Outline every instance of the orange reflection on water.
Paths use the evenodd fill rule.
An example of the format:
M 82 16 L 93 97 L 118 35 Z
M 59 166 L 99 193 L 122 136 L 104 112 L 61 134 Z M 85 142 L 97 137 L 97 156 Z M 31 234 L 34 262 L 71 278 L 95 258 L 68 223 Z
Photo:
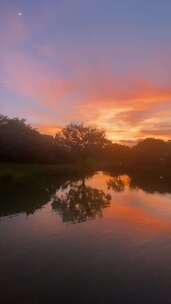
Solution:
M 93 177 L 89 182 L 90 184 L 99 188 L 106 192 L 111 194 L 112 198 L 111 202 L 110 207 L 105 209 L 103 213 L 104 218 L 108 218 L 116 220 L 120 222 L 125 228 L 125 225 L 133 226 L 135 229 L 140 228 L 141 232 L 148 233 L 171 232 L 171 196 L 167 194 L 151 193 L 147 193 L 137 188 L 133 189 L 130 189 L 130 185 L 131 179 L 129 176 L 125 175 L 110 177 L 102 173 L 100 173 Z M 117 186 L 120 182 L 123 186 L 118 190 Z M 113 181 L 114 187 L 111 186 Z
M 149 213 L 144 209 L 140 207 L 136 207 L 132 206 L 126 204 L 122 205 L 120 203 L 116 203 L 112 202 L 111 204 L 111 208 L 105 210 L 104 215 L 105 217 L 109 218 L 118 219 L 132 225 L 137 225 L 141 226 L 141 230 L 144 230 L 144 232 L 154 232 L 167 231 L 171 231 L 171 222 L 167 220 L 165 220 Z

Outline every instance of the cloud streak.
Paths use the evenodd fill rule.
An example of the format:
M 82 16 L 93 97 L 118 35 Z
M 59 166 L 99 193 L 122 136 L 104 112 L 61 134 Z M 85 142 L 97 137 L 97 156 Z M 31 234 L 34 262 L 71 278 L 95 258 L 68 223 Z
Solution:
M 94 60 L 93 54 L 89 63 L 80 57 L 76 58 L 77 51 L 73 56 L 73 49 L 67 52 L 61 58 L 62 50 L 61 45 L 55 41 L 47 43 L 42 43 L 33 41 L 34 27 L 28 24 L 12 12 L 5 15 L 9 22 L 8 27 L 0 32 L 0 39 L 3 43 L 2 54 L 1 58 L 3 59 L 1 64 L 3 73 L 0 80 L 2 85 L 8 90 L 12 90 L 22 95 L 23 99 L 26 97 L 34 100 L 34 104 L 30 102 L 30 109 L 24 115 L 30 121 L 32 121 L 31 113 L 34 113 L 34 124 L 43 132 L 55 134 L 53 133 L 63 125 L 72 121 L 82 121 L 89 124 L 94 124 L 105 129 L 109 138 L 118 141 L 129 141 L 148 136 L 153 136 L 168 139 L 171 135 L 170 121 L 171 113 L 171 83 L 167 82 L 159 81 L 152 71 L 146 67 L 139 72 L 134 64 L 131 69 L 122 68 L 118 73 L 117 58 L 108 57 L 109 51 L 106 45 L 103 49 L 105 61 L 101 60 L 101 54 L 100 49 L 96 54 L 97 60 Z M 163 54 L 154 50 L 154 57 L 153 66 L 159 62 L 159 57 L 162 58 L 163 66 L 160 61 L 159 67 L 163 76 L 163 68 L 168 64 L 163 55 L 168 53 L 169 48 L 163 49 Z M 90 45 L 86 47 L 83 54 L 89 54 Z M 41 22 L 37 21 L 37 25 L 36 30 L 40 31 L 40 26 Z M 131 49 L 128 44 L 127 48 L 128 54 Z M 42 112 L 47 114 L 42 115 Z M 27 49 L 25 45 L 29 46 Z
M 167 122 L 171 113 L 171 87 L 162 87 L 152 84 L 147 81 L 140 81 L 123 78 L 118 79 L 110 70 L 103 70 L 102 76 L 97 72 L 91 70 L 79 73 L 71 78 L 65 79 L 61 79 L 57 72 L 52 73 L 46 65 L 39 64 L 32 59 L 22 54 L 14 54 L 13 60 L 7 60 L 5 64 L 6 75 L 7 79 L 6 84 L 8 88 L 11 88 L 21 93 L 25 96 L 30 96 L 43 107 L 61 113 L 61 117 L 64 122 L 79 120 L 105 128 L 110 138 L 117 139 L 131 139 L 141 134 L 141 136 L 150 135 L 151 125 L 157 126 L 159 124 Z M 165 137 L 164 131 L 160 132 L 153 130 L 152 135 Z M 152 119 L 149 130 L 145 130 L 145 126 L 148 126 Z M 169 129 L 167 129 L 167 134 L 169 137 Z

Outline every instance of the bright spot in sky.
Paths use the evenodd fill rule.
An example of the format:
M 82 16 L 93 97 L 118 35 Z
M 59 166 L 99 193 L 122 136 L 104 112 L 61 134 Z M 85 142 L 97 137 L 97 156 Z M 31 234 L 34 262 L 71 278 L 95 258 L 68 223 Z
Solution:
M 22 17 L 21 16 L 23 15 L 22 12 L 18 12 L 18 16 Z

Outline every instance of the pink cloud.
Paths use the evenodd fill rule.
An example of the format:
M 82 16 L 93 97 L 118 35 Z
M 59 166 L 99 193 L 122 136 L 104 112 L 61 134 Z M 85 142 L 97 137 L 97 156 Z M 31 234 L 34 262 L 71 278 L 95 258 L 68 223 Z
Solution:
M 23 23 L 22 19 L 12 13 L 8 15 L 9 25 L 0 38 L 4 45 L 2 61 L 3 80 L 7 88 L 20 92 L 24 96 L 29 96 L 46 109 L 50 109 L 54 112 L 61 113 L 61 120 L 68 122 L 75 120 L 79 120 L 105 128 L 109 137 L 116 140 L 132 140 L 139 136 L 156 135 L 163 137 L 170 136 L 170 128 L 160 130 L 158 126 L 162 123 L 167 123 L 170 118 L 171 112 L 171 83 L 166 86 L 157 84 L 154 77 L 151 81 L 147 78 L 148 70 L 144 71 L 140 73 L 133 69 L 129 74 L 119 74 L 110 67 L 107 57 L 105 64 L 98 63 L 91 66 L 87 66 L 76 61 L 75 57 L 72 63 L 72 55 L 67 62 L 67 67 L 70 72 L 68 77 L 56 67 L 49 66 L 45 61 L 39 60 L 39 57 L 43 56 L 55 59 L 58 55 L 56 47 L 52 45 L 45 45 L 38 48 L 34 52 L 30 53 L 22 49 L 23 43 L 31 39 L 32 27 L 30 29 Z M 51 117 L 47 116 L 45 120 L 45 126 L 40 125 L 41 130 L 48 130 L 48 133 L 53 132 L 57 122 L 51 121 Z M 36 116 L 42 115 L 37 112 Z M 63 102 L 65 99 L 65 106 Z

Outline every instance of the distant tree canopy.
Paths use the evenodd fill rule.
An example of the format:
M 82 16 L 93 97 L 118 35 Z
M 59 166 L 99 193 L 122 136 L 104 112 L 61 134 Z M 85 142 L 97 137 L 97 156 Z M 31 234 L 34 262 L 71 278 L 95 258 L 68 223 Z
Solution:
M 142 165 L 152 166 L 171 165 L 171 143 L 170 141 L 166 142 L 162 140 L 158 139 L 150 138 L 148 138 L 141 141 L 135 145 L 132 149 L 132 161 L 136 164 L 141 162 Z
M 24 162 L 28 162 L 32 161 L 34 162 L 51 161 L 54 159 L 56 151 L 55 146 L 55 142 L 52 136 L 43 135 L 34 129 L 29 125 L 28 125 L 24 119 L 13 118 L 9 118 L 1 115 L 0 118 L 0 160 L 11 161 Z
M 100 156 L 110 142 L 106 139 L 104 131 L 96 128 L 84 126 L 83 124 L 70 124 L 64 128 L 55 137 L 41 134 L 26 123 L 25 119 L 9 118 L 6 116 L 0 115 L 0 160 L 3 161 L 28 162 L 71 162 L 79 159 L 82 161 L 85 159 Z
M 171 169 L 171 141 L 166 142 L 162 140 L 152 138 L 148 138 L 139 142 L 132 148 L 114 143 L 107 139 L 104 131 L 94 127 L 84 125 L 80 123 L 70 124 L 63 128 L 55 137 L 41 134 L 36 130 L 26 123 L 25 119 L 14 118 L 10 118 L 6 116 L 0 115 L 0 161 L 27 162 L 37 162 L 54 163 L 69 162 L 67 163 L 81 162 L 84 167 L 87 164 L 93 164 L 95 169 L 103 168 L 106 166 L 111 168 L 117 166 L 122 167 L 129 167 L 133 168 L 138 166 L 145 167 L 159 167 L 164 166 Z

